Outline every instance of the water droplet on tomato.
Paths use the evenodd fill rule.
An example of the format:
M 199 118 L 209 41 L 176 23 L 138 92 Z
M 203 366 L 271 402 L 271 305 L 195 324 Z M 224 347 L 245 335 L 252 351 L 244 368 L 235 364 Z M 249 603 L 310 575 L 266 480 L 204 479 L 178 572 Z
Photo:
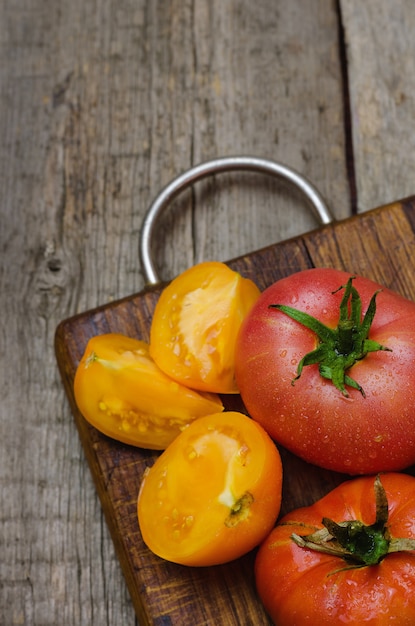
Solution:
M 415 534 L 415 521 L 413 520 L 408 520 L 404 525 L 405 527 L 408 531 L 409 535 L 413 537 Z

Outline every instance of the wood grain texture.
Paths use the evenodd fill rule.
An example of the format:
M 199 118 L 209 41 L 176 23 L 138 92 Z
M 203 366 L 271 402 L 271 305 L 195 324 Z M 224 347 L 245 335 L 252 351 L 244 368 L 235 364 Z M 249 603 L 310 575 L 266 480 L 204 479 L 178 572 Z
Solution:
M 137 256 L 138 234 L 146 208 L 161 188 L 176 174 L 203 159 L 245 152 L 281 160 L 309 177 L 326 197 L 338 219 L 350 215 L 351 207 L 346 161 L 345 113 L 338 9 L 335 0 L 260 0 L 254 4 L 245 0 L 182 0 L 0 0 L 0 552 L 0 625 L 97 626 L 137 622 L 56 365 L 53 347 L 55 329 L 62 319 L 138 292 L 144 287 Z M 411 0 L 395 2 L 393 12 L 380 0 L 341 0 L 340 4 L 347 36 L 352 125 L 361 210 L 411 194 L 413 71 L 412 38 L 415 21 Z M 271 180 L 237 174 L 207 181 L 176 202 L 162 224 L 155 257 L 164 279 L 205 258 L 229 259 L 316 227 L 299 196 Z M 366 107 L 368 78 L 382 105 L 375 132 L 361 134 L 361 118 L 372 107 Z M 292 269 L 302 264 L 303 245 L 278 248 L 282 267 Z M 263 257 L 257 256 L 251 268 L 261 277 Z M 391 252 L 392 265 L 382 270 L 389 281 L 394 266 Z M 332 243 L 331 262 L 337 263 L 336 245 Z M 412 251 L 398 248 L 403 256 Z M 381 261 L 373 259 L 377 272 Z
M 253 573 L 254 551 L 245 557 L 225 566 L 206 568 L 188 568 L 165 562 L 152 554 L 143 543 L 137 521 L 137 498 L 143 474 L 160 454 L 134 448 L 111 441 L 89 426 L 77 409 L 73 394 L 73 381 L 75 372 L 89 339 L 96 334 L 114 332 L 148 341 L 152 314 L 162 288 L 158 287 L 76 316 L 61 323 L 56 332 L 56 352 L 65 387 L 97 488 L 140 622 L 146 626 L 155 626 L 161 623 L 176 626 L 222 623 L 230 626 L 244 624 L 270 624 L 256 595 Z M 415 209 L 415 197 L 405 201 L 346 220 L 283 243 L 272 246 L 230 262 L 232 267 L 253 280 L 263 289 L 282 277 L 309 267 L 334 267 L 365 275 L 411 298 L 415 298 L 415 283 L 411 266 L 405 261 L 411 254 L 415 245 L 415 235 L 412 222 Z M 280 447 L 284 470 L 282 513 L 311 504 L 348 477 L 341 474 L 326 471 L 305 463 Z M 243 405 L 234 397 L 223 396 L 225 409 L 245 411 Z
M 355 166 L 358 203 L 358 210 L 363 211 L 414 193 L 415 141 L 414 127 L 415 111 L 414 91 L 415 87 L 415 44 L 413 33 L 415 18 L 415 4 L 410 0 L 398 0 L 392 3 L 387 0 L 359 4 L 353 0 L 342 0 L 341 5 L 343 22 L 346 36 Z

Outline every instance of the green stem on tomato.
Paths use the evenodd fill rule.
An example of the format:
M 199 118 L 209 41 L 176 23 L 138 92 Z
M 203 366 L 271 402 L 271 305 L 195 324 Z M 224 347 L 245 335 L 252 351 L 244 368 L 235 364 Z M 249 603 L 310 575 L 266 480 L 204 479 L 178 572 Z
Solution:
M 353 520 L 337 523 L 327 518 L 323 518 L 322 522 L 324 527 L 311 534 L 304 536 L 294 534 L 290 537 L 298 546 L 341 558 L 356 567 L 376 565 L 388 554 L 395 552 L 415 550 L 415 540 L 408 538 L 391 538 L 387 525 L 388 519 L 388 506 L 387 497 L 379 476 L 377 476 L 374 483 L 376 506 L 376 518 L 374 524 L 366 525 L 359 520 Z
M 330 328 L 311 315 L 286 305 L 278 304 L 271 304 L 268 308 L 275 308 L 314 332 L 319 340 L 317 347 L 302 358 L 297 368 L 297 374 L 292 383 L 299 379 L 304 367 L 313 364 L 318 364 L 320 375 L 324 378 L 332 381 L 335 386 L 345 397 L 349 395 L 346 389 L 346 385 L 356 389 L 365 397 L 364 391 L 358 383 L 346 373 L 355 363 L 365 358 L 371 352 L 392 350 L 369 338 L 369 333 L 376 311 L 376 298 L 378 291 L 373 294 L 366 312 L 362 320 L 362 305 L 360 295 L 352 283 L 354 277 L 350 277 L 346 285 L 341 286 L 333 294 L 341 289 L 345 290 L 340 305 L 339 321 L 337 328 Z

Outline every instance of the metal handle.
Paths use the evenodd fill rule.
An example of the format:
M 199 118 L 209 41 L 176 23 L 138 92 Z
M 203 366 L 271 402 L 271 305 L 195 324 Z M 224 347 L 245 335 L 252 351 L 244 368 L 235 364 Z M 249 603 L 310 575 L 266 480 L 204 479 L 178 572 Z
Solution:
M 208 176 L 228 171 L 239 170 L 253 171 L 272 175 L 287 180 L 300 190 L 308 200 L 315 215 L 322 224 L 329 224 L 335 220 L 318 190 L 304 177 L 292 169 L 272 160 L 248 156 L 235 156 L 219 158 L 207 161 L 189 169 L 175 178 L 163 189 L 150 206 L 144 218 L 140 235 L 139 246 L 139 255 L 144 276 L 147 284 L 154 285 L 161 282 L 152 259 L 151 245 L 157 221 L 170 202 L 182 191 L 196 182 Z

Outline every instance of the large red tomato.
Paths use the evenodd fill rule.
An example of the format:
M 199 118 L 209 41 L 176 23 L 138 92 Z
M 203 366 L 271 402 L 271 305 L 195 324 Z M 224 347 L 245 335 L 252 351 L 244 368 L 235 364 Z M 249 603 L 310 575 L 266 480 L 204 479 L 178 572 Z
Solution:
M 236 349 L 236 378 L 245 406 L 252 417 L 264 426 L 272 438 L 308 462 L 333 470 L 353 474 L 398 470 L 415 463 L 415 303 L 367 279 L 332 269 L 312 269 L 296 273 L 277 282 L 265 290 L 244 321 L 239 334 Z
M 312 506 L 296 510 L 283 517 L 261 546 L 256 557 L 255 570 L 258 593 L 265 607 L 276 625 L 287 626 L 361 626 L 362 624 L 408 626 L 415 624 L 415 477 L 397 473 L 388 473 L 377 477 L 361 477 L 346 481 Z

